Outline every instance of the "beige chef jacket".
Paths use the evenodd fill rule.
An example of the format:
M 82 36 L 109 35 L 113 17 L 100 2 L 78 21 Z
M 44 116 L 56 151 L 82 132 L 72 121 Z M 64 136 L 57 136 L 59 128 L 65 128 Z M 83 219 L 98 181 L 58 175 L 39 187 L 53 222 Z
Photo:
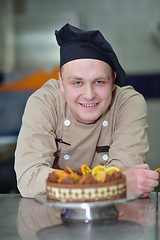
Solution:
M 148 142 L 146 130 L 147 128 L 146 116 L 147 114 L 146 103 L 142 95 L 135 91 L 131 86 L 121 87 L 116 86 L 110 106 L 96 123 L 88 125 L 77 122 L 73 116 L 65 100 L 64 94 L 59 90 L 59 81 L 52 79 L 47 82 L 39 89 L 30 96 L 27 102 L 22 120 L 22 124 L 18 138 L 15 154 L 15 168 L 17 179 L 18 187 L 22 196 L 27 197 L 33 197 L 40 192 L 45 191 L 46 179 L 49 173 L 52 172 L 55 166 L 64 169 L 67 165 L 76 170 L 84 163 L 88 164 L 91 168 L 98 164 L 102 164 L 107 166 L 111 165 L 115 165 L 119 167 L 123 170 L 134 165 L 144 163 L 148 148 Z

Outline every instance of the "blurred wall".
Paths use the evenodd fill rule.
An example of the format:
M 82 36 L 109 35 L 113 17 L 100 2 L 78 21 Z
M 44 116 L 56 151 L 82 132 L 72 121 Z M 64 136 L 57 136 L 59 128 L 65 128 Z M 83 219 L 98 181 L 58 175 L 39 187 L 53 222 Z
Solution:
M 0 53 L 3 49 L 3 55 L 0 59 L 1 66 L 9 67 L 13 69 L 36 68 L 42 67 L 49 68 L 59 63 L 59 48 L 56 43 L 54 33 L 55 29 L 58 29 L 67 22 L 86 29 L 99 29 L 109 41 L 115 50 L 119 58 L 127 73 L 149 73 L 158 72 L 160 67 L 160 45 L 154 36 L 160 19 L 160 0 L 102 0 L 98 1 L 94 0 L 83 0 L 79 1 L 71 0 L 22 0 L 0 0 L 1 6 L 1 13 L 0 18 L 1 22 Z
M 160 167 L 160 125 L 159 127 L 160 121 L 160 99 L 149 99 L 148 101 L 147 99 L 148 115 L 148 136 L 150 147 L 149 151 L 147 155 L 147 162 L 153 170 L 159 167 Z

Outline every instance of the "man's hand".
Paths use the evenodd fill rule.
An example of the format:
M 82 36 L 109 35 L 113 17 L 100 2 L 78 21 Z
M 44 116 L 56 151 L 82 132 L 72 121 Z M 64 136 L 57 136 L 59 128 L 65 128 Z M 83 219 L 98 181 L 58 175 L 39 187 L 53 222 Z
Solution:
M 142 164 L 140 165 L 136 165 L 132 167 L 129 168 L 123 172 L 125 174 L 127 181 L 127 190 L 131 191 L 131 192 L 139 194 L 143 194 L 143 197 L 148 197 L 149 195 L 154 189 L 158 184 L 158 181 L 159 175 L 156 171 L 150 170 L 148 165 L 146 164 Z

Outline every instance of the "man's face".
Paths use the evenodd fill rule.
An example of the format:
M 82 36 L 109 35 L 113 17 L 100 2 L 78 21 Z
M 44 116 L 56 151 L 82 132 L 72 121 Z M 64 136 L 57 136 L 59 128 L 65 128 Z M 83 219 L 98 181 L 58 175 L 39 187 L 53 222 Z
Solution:
M 115 88 L 115 82 L 116 72 L 113 72 L 110 66 L 106 63 L 102 61 L 93 59 L 77 59 L 79 60 L 74 60 L 65 64 L 62 68 L 61 75 L 59 75 L 60 81 L 60 88 L 62 92 L 64 92 L 65 97 L 68 105 L 73 115 L 78 122 L 85 124 L 91 124 L 96 122 L 102 114 L 106 111 L 109 106 L 111 102 L 112 96 L 112 92 Z

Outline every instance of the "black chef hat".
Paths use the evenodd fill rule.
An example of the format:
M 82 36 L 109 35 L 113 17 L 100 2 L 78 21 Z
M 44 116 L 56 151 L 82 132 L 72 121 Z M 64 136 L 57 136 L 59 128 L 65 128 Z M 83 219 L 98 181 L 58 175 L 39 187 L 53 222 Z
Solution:
M 79 59 L 83 59 L 87 58 L 92 59 L 96 59 L 101 60 L 109 64 L 112 68 L 113 70 L 117 71 L 116 84 L 120 86 L 126 85 L 126 75 L 117 58 L 117 57 L 108 41 L 106 40 L 105 39 L 99 30 L 91 31 L 85 31 L 71 25 L 67 23 L 67 24 L 62 27 L 59 31 L 57 29 L 55 32 L 56 38 L 58 43 L 60 47 L 60 68 L 66 63 L 73 60 Z

